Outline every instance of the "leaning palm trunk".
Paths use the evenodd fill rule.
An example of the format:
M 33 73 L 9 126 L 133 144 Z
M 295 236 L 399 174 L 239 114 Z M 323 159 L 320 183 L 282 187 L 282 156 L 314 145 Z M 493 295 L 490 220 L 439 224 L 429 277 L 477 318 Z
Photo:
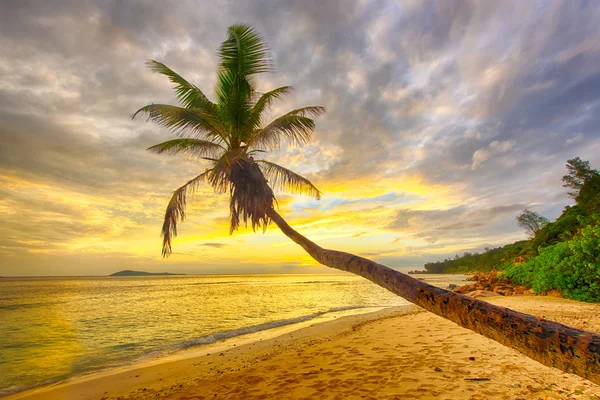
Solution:
M 265 125 L 265 112 L 275 100 L 288 93 L 292 87 L 284 86 L 259 95 L 251 78 L 260 73 L 272 71 L 272 63 L 262 39 L 250 26 L 233 24 L 228 30 L 228 37 L 219 50 L 220 60 L 215 91 L 217 100 L 214 104 L 199 88 L 187 81 L 164 64 L 154 61 L 149 62 L 151 69 L 168 77 L 175 85 L 175 91 L 181 106 L 154 104 L 143 107 L 134 114 L 147 114 L 150 119 L 162 126 L 169 128 L 183 138 L 163 142 L 148 149 L 153 152 L 171 154 L 181 153 L 208 161 L 210 167 L 175 191 L 167 207 L 163 228 L 163 256 L 170 256 L 172 238 L 177 235 L 177 224 L 184 220 L 187 198 L 201 182 L 207 182 L 219 192 L 230 192 L 231 233 L 241 224 L 251 225 L 254 230 L 266 228 L 272 219 L 286 235 L 299 244 L 314 258 L 324 265 L 357 274 L 430 311 L 515 349 L 544 364 L 577 374 L 600 384 L 600 336 L 541 319 L 440 289 L 414 279 L 394 270 L 351 254 L 323 249 L 296 232 L 272 208 L 276 202 L 273 191 L 282 189 L 319 198 L 321 193 L 309 180 L 281 166 L 263 159 L 254 161 L 254 156 L 280 147 L 283 142 L 298 145 L 308 143 L 315 127 L 314 118 L 325 112 L 324 106 L 310 106 L 294 109 Z
M 315 260 L 326 266 L 359 275 L 425 309 L 505 345 L 515 349 L 540 363 L 578 375 L 600 385 L 600 335 L 595 334 L 495 305 L 460 294 L 441 289 L 382 265 L 352 254 L 322 248 L 294 230 L 286 222 L 275 210 L 271 209 L 268 214 L 286 236 L 298 244 Z

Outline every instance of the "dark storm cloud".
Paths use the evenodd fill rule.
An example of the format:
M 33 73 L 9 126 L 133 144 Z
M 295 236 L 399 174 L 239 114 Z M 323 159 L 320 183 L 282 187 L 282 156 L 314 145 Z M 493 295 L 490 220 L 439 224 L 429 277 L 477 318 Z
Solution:
M 323 148 L 335 149 L 336 157 L 310 176 L 322 182 L 418 175 L 426 183 L 463 185 L 467 203 L 445 211 L 400 211 L 388 228 L 398 230 L 410 227 L 413 219 L 425 220 L 431 227 L 415 234 L 432 241 L 446 232 L 514 232 L 517 206 L 535 204 L 540 212 L 556 218 L 567 200 L 560 182 L 566 159 L 579 156 L 600 166 L 600 3 L 581 1 L 526 2 L 458 1 L 421 2 L 275 1 L 148 2 L 144 1 L 14 1 L 0 2 L 0 163 L 1 180 L 16 179 L 48 185 L 60 190 L 120 199 L 122 206 L 105 211 L 111 216 L 128 218 L 137 223 L 160 217 L 126 207 L 130 198 L 142 198 L 150 204 L 164 201 L 165 195 L 197 172 L 198 165 L 147 154 L 144 148 L 171 137 L 167 132 L 129 117 L 137 108 L 152 102 L 174 102 L 167 79 L 151 74 L 143 64 L 149 58 L 163 61 L 212 95 L 217 59 L 215 53 L 229 25 L 239 21 L 252 24 L 267 38 L 278 71 L 259 80 L 274 85 L 292 84 L 297 90 L 281 107 L 318 103 L 327 107 L 328 113 L 317 121 L 316 141 Z M 58 225 L 63 217 L 81 218 L 84 211 L 47 199 L 30 199 L 4 184 L 3 198 L 33 216 L 28 220 L 13 214 L 7 219 L 11 237 L 29 229 L 43 241 L 42 231 L 56 229 L 52 239 L 57 243 L 76 232 L 103 233 L 103 226 Z M 42 222 L 33 217 L 42 209 L 50 213 Z

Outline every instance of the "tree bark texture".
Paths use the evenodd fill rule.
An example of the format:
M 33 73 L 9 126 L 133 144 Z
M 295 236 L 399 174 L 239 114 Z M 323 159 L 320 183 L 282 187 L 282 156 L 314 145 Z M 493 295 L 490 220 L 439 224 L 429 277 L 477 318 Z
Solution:
M 271 209 L 268 214 L 285 235 L 298 244 L 317 261 L 323 265 L 361 276 L 427 310 L 516 350 L 541 363 L 585 378 L 600 385 L 600 335 L 585 331 L 516 311 L 436 287 L 385 266 L 352 254 L 322 248 L 295 231 L 275 210 Z

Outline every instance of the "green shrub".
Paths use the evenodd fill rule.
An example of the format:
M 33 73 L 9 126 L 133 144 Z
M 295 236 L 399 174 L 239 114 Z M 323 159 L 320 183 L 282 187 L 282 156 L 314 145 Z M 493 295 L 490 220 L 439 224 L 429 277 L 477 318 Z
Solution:
M 549 246 L 557 243 L 558 242 L 567 240 L 579 230 L 581 226 L 579 219 L 582 214 L 581 207 L 577 206 L 567 206 L 561 216 L 554 222 L 548 224 L 538 231 L 536 235 L 532 240 L 531 246 L 535 254 L 538 254 L 540 248 Z
M 600 212 L 600 175 L 596 175 L 584 183 L 576 199 L 578 205 L 579 205 L 584 209 L 585 213 L 589 215 L 595 213 Z
M 584 226 L 578 235 L 567 241 L 558 243 L 541 249 L 540 254 L 517 266 L 509 265 L 503 275 L 512 278 L 517 284 L 529 286 L 537 293 L 553 289 L 561 290 L 566 297 L 582 301 L 595 302 L 600 301 L 600 216 L 596 215 L 589 222 L 579 217 L 579 223 Z
M 492 249 L 486 248 L 482 254 L 468 252 L 439 262 L 425 264 L 425 269 L 429 272 L 441 273 L 454 272 L 489 271 L 493 268 L 506 271 L 503 275 L 511 278 L 517 283 L 532 287 L 536 293 L 554 289 L 561 290 L 566 297 L 591 302 L 600 302 L 600 173 L 596 170 L 592 170 L 588 162 L 577 157 L 567 162 L 568 175 L 563 176 L 564 186 L 575 190 L 568 194 L 576 200 L 576 205 L 565 207 L 562 214 L 555 222 L 549 223 L 539 229 L 531 239 Z M 518 266 L 514 265 L 515 258 L 527 260 Z

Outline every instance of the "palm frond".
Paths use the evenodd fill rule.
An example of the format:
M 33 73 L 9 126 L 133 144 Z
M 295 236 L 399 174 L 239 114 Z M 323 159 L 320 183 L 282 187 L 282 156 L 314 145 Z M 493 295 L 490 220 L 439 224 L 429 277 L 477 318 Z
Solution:
M 184 107 L 189 108 L 198 108 L 214 110 L 216 109 L 216 105 L 209 100 L 200 89 L 186 80 L 164 64 L 154 60 L 148 60 L 147 65 L 153 72 L 162 74 L 168 77 L 171 82 L 175 84 L 175 88 L 176 96 Z
M 270 149 L 274 149 L 279 148 L 282 142 L 286 141 L 294 144 L 301 145 L 310 141 L 315 127 L 315 123 L 313 119 L 307 116 L 308 115 L 315 117 L 325 112 L 325 108 L 318 106 L 311 106 L 294 110 L 274 120 L 265 127 L 254 132 L 247 142 L 249 148 Z
M 219 50 L 219 55 L 221 60 L 220 67 L 226 70 L 232 71 L 236 74 L 242 77 L 260 73 L 273 71 L 273 65 L 264 39 L 250 26 L 241 24 L 236 24 L 228 27 L 228 39 L 223 42 Z
M 290 192 L 310 195 L 320 201 L 321 193 L 309 180 L 294 172 L 277 164 L 264 160 L 257 160 L 256 163 L 258 163 L 263 173 L 269 181 L 272 187 L 276 190 L 290 191 Z
M 200 109 L 180 107 L 162 104 L 152 104 L 141 108 L 130 117 L 134 118 L 139 114 L 146 114 L 150 120 L 161 126 L 169 129 L 179 136 L 183 136 L 185 132 L 190 132 L 197 137 L 203 137 L 214 140 L 216 142 L 227 142 L 227 133 L 218 118 Z
M 217 193 L 225 193 L 230 185 L 230 174 L 235 164 L 239 163 L 240 158 L 244 155 L 244 148 L 232 148 L 223 153 L 218 159 L 213 159 L 212 171 L 207 180 Z
M 231 97 L 231 93 L 235 84 L 236 78 L 236 74 L 231 71 L 220 68 L 217 72 L 217 80 L 215 88 L 215 92 L 217 100 L 218 105 L 221 110 L 228 105 L 229 99 Z
M 206 158 L 206 156 L 219 156 L 226 149 L 218 144 L 205 140 L 185 138 L 186 139 L 176 139 L 160 143 L 150 147 L 146 150 L 159 154 L 177 154 L 182 153 L 188 156 L 190 156 Z
M 244 125 L 244 132 L 248 135 L 255 131 L 260 126 L 264 111 L 270 107 L 274 101 L 289 93 L 294 89 L 290 86 L 283 86 L 263 94 L 256 102 L 250 111 L 250 115 Z
M 309 180 L 281 166 L 263 160 L 256 163 L 252 157 L 261 152 L 278 147 L 285 141 L 297 144 L 305 144 L 311 137 L 316 124 L 312 119 L 325 112 L 325 108 L 313 106 L 296 109 L 264 125 L 266 112 L 273 102 L 293 90 L 287 85 L 260 95 L 253 84 L 254 76 L 261 73 L 273 71 L 273 64 L 263 38 L 250 26 L 238 24 L 229 27 L 227 37 L 218 50 L 219 62 L 215 92 L 216 101 L 212 103 L 201 90 L 161 62 L 149 60 L 147 65 L 153 72 L 167 76 L 174 87 L 180 106 L 153 104 L 141 108 L 133 114 L 132 119 L 141 113 L 155 123 L 174 132 L 180 139 L 171 140 L 152 146 L 148 150 L 157 153 L 191 155 L 210 162 L 212 167 L 174 191 L 167 207 L 162 228 L 163 242 L 162 256 L 167 257 L 172 253 L 171 244 L 173 237 L 177 236 L 177 227 L 186 217 L 185 209 L 188 197 L 201 182 L 207 182 L 218 192 L 230 192 L 231 233 L 242 223 L 251 224 L 253 229 L 266 228 L 271 220 L 269 215 L 277 201 L 266 177 L 270 179 L 276 188 L 310 195 L 320 199 L 320 192 Z
M 185 218 L 185 209 L 187 202 L 187 197 L 189 194 L 193 194 L 199 184 L 206 180 L 209 174 L 212 170 L 209 169 L 203 173 L 188 182 L 173 192 L 171 199 L 167 207 L 162 228 L 163 242 L 162 253 L 163 257 L 167 257 L 172 253 L 171 242 L 173 237 L 177 235 L 177 226 L 178 222 L 183 222 Z
M 322 106 L 308 106 L 293 110 L 286 114 L 287 115 L 291 115 L 310 116 L 314 118 L 319 116 L 325 113 L 326 112 L 326 108 Z
M 240 157 L 232 166 L 229 178 L 230 184 L 230 234 L 237 230 L 241 221 L 247 226 L 249 220 L 254 231 L 262 227 L 265 232 L 270 221 L 269 212 L 273 207 L 275 197 L 272 190 L 257 164 L 248 158 Z
M 229 135 L 239 143 L 241 140 L 241 127 L 246 119 L 247 120 L 250 113 L 254 89 L 245 77 L 239 75 L 232 71 L 220 68 L 217 75 L 217 83 L 215 90 L 218 101 L 219 114 L 222 121 L 226 121 L 229 129 Z
M 250 80 L 251 76 L 260 73 L 272 71 L 273 67 L 266 44 L 260 35 L 252 27 L 245 25 L 237 24 L 229 27 L 227 40 L 223 42 L 219 50 L 220 64 L 219 64 L 217 84 L 215 90 L 220 112 L 223 118 L 230 123 L 230 133 L 237 141 L 241 141 L 242 132 L 241 127 L 248 118 L 252 104 L 254 90 Z
M 249 156 L 251 156 L 258 153 L 268 153 L 267 151 L 258 149 L 254 149 L 254 150 L 247 151 L 246 154 Z

